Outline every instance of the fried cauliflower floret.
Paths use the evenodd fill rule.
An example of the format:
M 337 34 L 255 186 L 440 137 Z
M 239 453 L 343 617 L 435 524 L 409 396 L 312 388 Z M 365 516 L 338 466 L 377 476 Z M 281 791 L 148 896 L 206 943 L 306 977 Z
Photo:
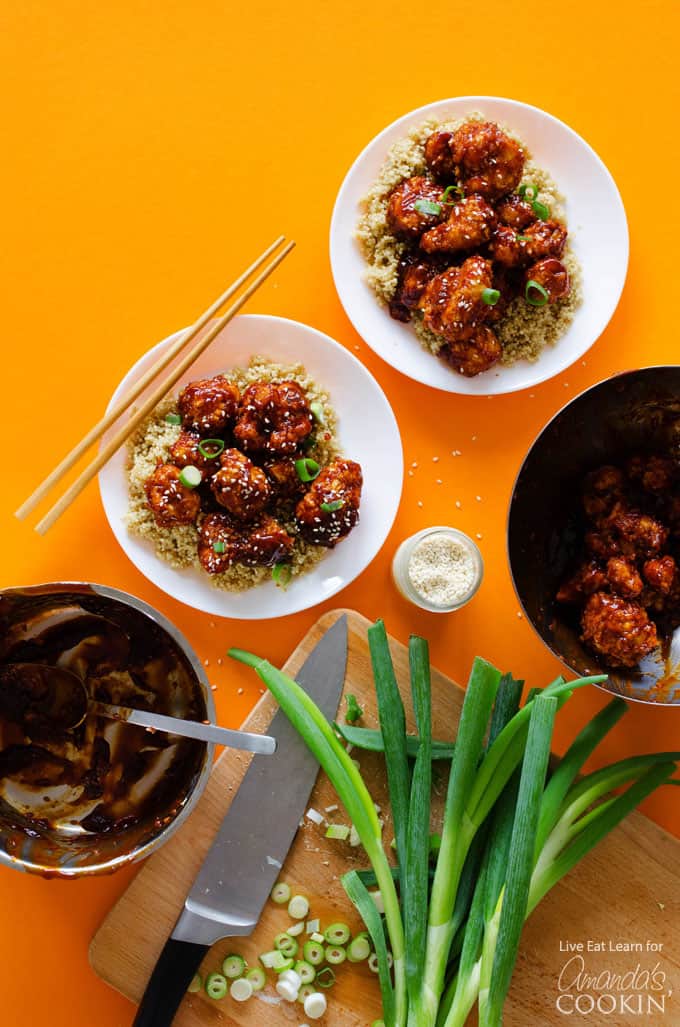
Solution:
M 302 454 L 269 461 L 263 465 L 263 469 L 276 496 L 281 499 L 289 499 L 298 498 L 305 492 L 306 486 L 299 476 L 296 469 L 296 459 L 302 458 Z
M 498 224 L 494 230 L 489 248 L 493 258 L 497 263 L 506 268 L 521 267 L 527 260 L 523 242 L 515 229 L 503 224 Z
M 586 533 L 584 539 L 586 548 L 588 552 L 601 561 L 606 562 L 611 558 L 621 554 L 621 547 L 619 542 L 610 526 L 604 525 L 597 529 L 594 529 Z
M 678 468 L 676 463 L 669 458 L 653 455 L 651 456 L 635 456 L 630 459 L 627 466 L 628 472 L 632 480 L 639 481 L 643 489 L 653 494 L 662 494 L 671 489 L 677 476 Z
M 284 381 L 279 383 L 257 382 L 247 387 L 243 394 L 233 435 L 236 441 L 246 452 L 266 452 L 274 454 L 293 454 L 311 433 L 313 425 L 313 418 L 304 392 L 300 385 L 293 381 Z
M 487 370 L 493 366 L 500 360 L 502 353 L 502 347 L 493 330 L 486 325 L 478 325 L 468 340 L 448 344 L 440 349 L 440 354 L 453 368 L 466 377 L 473 377 Z
M 633 667 L 658 645 L 656 627 L 641 606 L 614 595 L 596 591 L 588 600 L 582 613 L 581 624 L 583 641 L 612 666 Z
M 238 520 L 251 520 L 263 511 L 271 499 L 272 489 L 264 471 L 253 464 L 251 460 L 237 449 L 229 448 L 222 453 L 219 462 L 219 469 L 212 475 L 211 488 L 217 502 Z
M 658 554 L 664 546 L 668 537 L 668 531 L 662 523 L 649 515 L 634 511 L 629 511 L 613 518 L 612 525 L 620 544 L 621 551 L 626 555 L 638 558 L 650 558 Z
M 607 577 L 604 571 L 596 561 L 592 560 L 581 565 L 571 578 L 566 581 L 560 588 L 556 596 L 557 601 L 564 603 L 576 603 L 581 602 L 583 598 L 605 588 L 607 583 Z
M 294 540 L 272 516 L 265 514 L 256 521 L 246 525 L 236 521 L 227 514 L 213 513 L 205 517 L 199 530 L 198 554 L 202 567 L 210 574 L 220 573 L 237 563 L 253 566 L 259 565 L 270 566 L 290 557 Z
M 471 339 L 479 325 L 487 320 L 491 308 L 482 301 L 483 290 L 492 286 L 492 264 L 480 256 L 471 256 L 459 267 L 453 267 L 438 275 L 430 281 L 424 291 L 419 304 L 426 327 L 451 343 L 463 342 Z
M 441 204 L 442 187 L 426 176 L 416 176 L 400 182 L 390 194 L 386 214 L 387 222 L 392 233 L 399 238 L 408 239 L 417 239 L 424 232 L 434 226 L 445 217 L 448 209 Z M 436 206 L 438 210 L 430 209 L 432 204 Z
M 159 527 L 166 528 L 194 523 L 200 511 L 200 496 L 193 490 L 187 487 L 179 480 L 181 472 L 179 468 L 171 464 L 159 464 L 145 482 L 145 491 L 148 504 Z
M 644 583 L 634 563 L 623 557 L 612 557 L 607 561 L 606 577 L 612 591 L 626 598 L 635 598 L 643 591 Z
M 420 248 L 427 253 L 445 252 L 450 253 L 480 247 L 490 240 L 495 221 L 494 211 L 482 196 L 476 194 L 467 197 L 454 204 L 451 208 L 447 220 L 424 232 L 420 241 Z
M 525 155 L 520 145 L 492 122 L 469 121 L 456 130 L 448 143 L 458 178 L 468 192 L 478 193 L 490 200 L 496 199 L 516 189 L 521 179 L 525 160 Z
M 498 220 L 504 225 L 513 228 L 517 233 L 521 231 L 537 219 L 530 203 L 515 193 L 504 198 L 497 204 L 495 209 Z
M 609 516 L 623 499 L 626 483 L 624 474 L 619 468 L 609 465 L 605 465 L 587 475 L 583 489 L 583 506 L 586 513 L 592 520 L 597 521 Z
M 453 139 L 453 133 L 446 131 L 435 131 L 426 139 L 424 150 L 425 159 L 429 169 L 435 177 L 445 180 L 456 178 L 456 167 L 451 148 L 451 143 Z
M 222 374 L 209 379 L 203 379 L 192 382 L 181 391 L 178 400 L 178 406 L 184 427 L 203 435 L 212 434 L 218 435 L 233 424 L 237 411 L 240 397 L 239 388 Z
M 659 558 L 647 560 L 643 566 L 643 574 L 646 581 L 652 589 L 664 595 L 668 595 L 673 587 L 676 576 L 676 562 L 672 556 L 668 555 Z
M 428 260 L 419 255 L 407 254 L 400 260 L 396 290 L 389 303 L 390 315 L 395 319 L 406 323 L 411 320 L 413 310 L 417 308 L 422 295 L 427 284 L 443 269 L 439 264 Z
M 195 466 L 201 470 L 210 472 L 216 469 L 219 463 L 218 456 L 206 457 L 198 447 L 202 442 L 201 436 L 196 433 L 182 429 L 177 439 L 169 449 L 169 458 L 172 463 L 181 468 L 188 466 Z M 209 453 L 209 447 L 206 448 Z
M 309 490 L 296 506 L 295 516 L 301 533 L 306 540 L 312 543 L 332 548 L 351 531 L 358 521 L 363 478 L 360 465 L 352 460 L 335 459 L 321 471 Z
M 537 220 L 526 228 L 522 234 L 522 246 L 527 259 L 531 261 L 538 261 L 550 257 L 558 258 L 562 256 L 566 243 L 568 233 L 566 228 L 562 223 L 552 219 Z
M 536 262 L 527 269 L 525 276 L 525 284 L 531 281 L 539 284 L 546 291 L 548 298 L 548 303 L 554 303 L 568 295 L 571 287 L 569 274 L 566 267 L 558 259 L 550 257 Z

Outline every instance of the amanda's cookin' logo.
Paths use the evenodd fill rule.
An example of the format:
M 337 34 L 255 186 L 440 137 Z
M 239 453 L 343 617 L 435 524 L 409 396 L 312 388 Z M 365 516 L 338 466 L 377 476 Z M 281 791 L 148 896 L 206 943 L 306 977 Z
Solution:
M 668 984 L 666 973 L 658 961 L 645 965 L 640 962 L 623 972 L 609 968 L 593 970 L 588 967 L 584 956 L 580 952 L 568 959 L 562 968 L 558 980 L 558 993 L 555 1002 L 558 1013 L 568 1017 L 589 1017 L 595 1014 L 612 1017 L 612 1024 L 619 1025 L 622 1017 L 641 1017 L 651 1027 L 654 1022 L 651 1018 L 665 1013 L 672 991 Z M 659 952 L 663 946 L 652 943 L 651 952 Z M 592 943 L 588 943 L 588 950 L 593 952 Z M 639 951 L 645 951 L 644 945 L 640 944 Z M 579 944 L 578 949 L 584 949 L 585 945 Z

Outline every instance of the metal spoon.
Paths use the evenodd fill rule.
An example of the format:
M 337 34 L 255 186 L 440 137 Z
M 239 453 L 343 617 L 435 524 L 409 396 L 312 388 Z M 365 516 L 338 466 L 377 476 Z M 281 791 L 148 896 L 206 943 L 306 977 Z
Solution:
M 276 740 L 271 736 L 255 734 L 117 705 L 112 705 L 90 700 L 84 684 L 78 676 L 65 668 L 31 663 L 0 664 L 0 710 L 0 714 L 35 730 L 70 730 L 78 726 L 89 712 L 114 720 L 124 721 L 139 726 L 260 754 L 272 754 L 276 748 Z

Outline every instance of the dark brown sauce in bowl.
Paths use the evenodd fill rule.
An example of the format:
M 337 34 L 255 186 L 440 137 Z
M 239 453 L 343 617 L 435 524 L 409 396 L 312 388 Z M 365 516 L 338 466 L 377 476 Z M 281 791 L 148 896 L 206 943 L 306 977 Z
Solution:
M 108 871 L 150 852 L 187 815 L 204 786 L 211 760 L 211 748 L 203 743 L 88 714 L 83 723 L 71 731 L 23 726 L 4 716 L 0 702 L 0 859 L 43 874 L 76 875 Z M 213 717 L 211 693 L 195 656 L 175 629 L 151 608 L 130 596 L 97 586 L 63 585 L 11 590 L 0 593 L 0 663 L 40 663 L 68 668 L 82 677 L 90 698 L 200 721 Z

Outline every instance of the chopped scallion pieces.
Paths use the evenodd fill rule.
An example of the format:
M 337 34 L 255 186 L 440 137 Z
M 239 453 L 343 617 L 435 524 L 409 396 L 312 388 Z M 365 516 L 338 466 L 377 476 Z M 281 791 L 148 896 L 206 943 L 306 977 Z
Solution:
M 316 973 L 315 982 L 318 986 L 328 989 L 334 984 L 336 979 L 334 971 L 330 967 L 326 967 Z
M 327 1001 L 324 995 L 317 992 L 307 996 L 304 1002 L 304 1009 L 306 1016 L 312 1019 L 318 1019 L 322 1017 L 326 1011 L 327 1007 Z
M 345 946 L 351 936 L 351 932 L 349 926 L 341 922 L 331 924 L 324 932 L 326 941 L 331 945 L 336 946 Z
M 309 902 L 304 896 L 296 895 L 291 898 L 291 899 L 288 905 L 288 912 L 291 917 L 296 920 L 304 920 L 309 912 Z
M 232 954 L 226 957 L 222 964 L 222 972 L 225 977 L 229 979 L 234 979 L 242 976 L 245 969 L 245 961 L 240 955 Z
M 306 922 L 305 929 L 305 934 L 312 935 L 318 932 L 320 928 L 320 921 L 317 917 Z
M 371 953 L 371 946 L 367 933 L 361 933 L 354 938 L 350 943 L 347 949 L 347 957 L 349 962 L 361 962 L 367 960 Z
M 192 465 L 188 465 L 181 470 L 179 476 L 180 483 L 186 487 L 192 489 L 196 488 L 202 482 L 202 474 L 199 468 Z
M 295 971 L 299 976 L 302 985 L 310 984 L 314 981 L 316 974 L 315 968 L 310 963 L 305 960 L 299 960 L 295 965 Z
M 211 973 L 206 978 L 204 987 L 206 993 L 211 999 L 220 1000 L 226 996 L 228 988 L 227 980 L 221 973 Z
M 547 220 L 550 216 L 550 207 L 535 199 L 532 201 L 532 208 L 537 217 L 541 220 Z
M 325 941 L 324 935 L 317 931 L 316 931 L 310 935 L 311 941 L 312 941 L 320 945 L 323 945 Z
M 533 279 L 529 279 L 526 284 L 525 289 L 525 298 L 528 303 L 533 306 L 540 307 L 545 306 L 549 301 L 549 294 L 545 288 L 540 283 Z
M 313 401 L 310 405 L 310 410 L 316 422 L 323 426 L 325 424 L 324 409 L 322 404 L 317 401 Z
M 523 234 L 516 234 L 516 238 L 515 236 L 517 242 L 526 242 L 530 240 L 530 236 Z
M 247 971 L 245 977 L 250 983 L 254 992 L 262 990 L 265 986 L 266 982 L 266 976 L 263 970 L 259 967 L 253 967 Z
M 280 951 L 275 950 L 263 953 L 259 957 L 260 961 L 265 968 L 280 972 L 289 967 L 285 965 L 290 961 Z
M 482 300 L 486 305 L 493 306 L 497 304 L 501 295 L 499 290 L 492 288 L 485 288 L 483 291 L 481 296 Z
M 235 1001 L 242 1002 L 248 1001 L 252 997 L 254 990 L 251 982 L 245 978 L 240 978 L 233 981 L 229 990 L 230 995 Z
M 330 965 L 338 965 L 345 961 L 347 955 L 345 948 L 341 946 L 332 945 L 325 948 L 325 960 Z
M 307 483 L 312 481 L 320 474 L 320 465 L 314 460 L 310 458 L 302 458 L 295 461 L 295 468 L 299 478 L 303 482 Z
M 213 551 L 217 554 L 223 554 L 226 549 L 226 545 L 224 541 L 215 541 L 213 544 Z
M 527 183 L 520 186 L 518 190 L 519 197 L 528 201 L 535 200 L 538 195 L 538 189 L 535 185 Z
M 359 704 L 354 694 L 349 693 L 345 696 L 346 706 L 346 711 L 345 718 L 346 722 L 353 724 L 363 716 L 363 709 Z
M 445 205 L 453 205 L 465 197 L 465 191 L 461 186 L 455 185 L 448 185 L 441 196 L 441 202 Z
M 303 984 L 299 991 L 298 996 L 298 1001 L 304 1004 L 305 999 L 310 995 L 315 993 L 317 989 L 313 984 Z
M 270 896 L 273 902 L 280 905 L 286 904 L 290 901 L 291 895 L 291 890 L 289 885 L 284 882 L 278 882 L 272 889 Z
M 292 578 L 292 570 L 290 564 L 286 563 L 276 563 L 272 569 L 272 579 L 277 586 L 285 590 Z
M 348 839 L 350 832 L 350 828 L 346 825 L 332 824 L 326 829 L 325 837 L 334 840 L 346 841 Z
M 290 1002 L 294 1002 L 298 999 L 299 989 L 294 982 L 287 979 L 280 979 L 277 983 L 275 987 L 276 992 L 286 1001 Z
M 321 510 L 326 513 L 332 513 L 337 511 L 343 508 L 345 504 L 344 500 L 340 499 L 329 502 L 325 502 L 321 503 Z
M 177 426 L 181 424 L 181 416 L 176 413 L 168 413 L 165 418 L 166 423 Z
M 418 198 L 414 204 L 414 209 L 420 213 L 427 215 L 437 215 L 441 214 L 442 206 L 440 203 L 435 202 L 422 198 Z
M 304 924 L 300 921 L 291 925 L 287 928 L 286 933 L 292 937 L 297 937 L 303 932 L 304 928 Z
M 314 941 L 310 941 L 306 942 L 303 948 L 304 961 L 315 967 L 319 966 L 324 962 L 325 954 L 323 945 Z
M 224 451 L 225 445 L 224 441 L 220 439 L 204 439 L 199 442 L 198 449 L 202 456 L 206 459 L 215 459 Z
M 291 958 L 296 956 L 299 948 L 298 943 L 294 937 L 292 937 L 286 933 L 278 934 L 274 940 L 275 948 L 287 958 Z
M 197 972 L 193 977 L 191 982 L 188 987 L 188 992 L 192 994 L 200 992 L 203 986 L 201 977 Z

